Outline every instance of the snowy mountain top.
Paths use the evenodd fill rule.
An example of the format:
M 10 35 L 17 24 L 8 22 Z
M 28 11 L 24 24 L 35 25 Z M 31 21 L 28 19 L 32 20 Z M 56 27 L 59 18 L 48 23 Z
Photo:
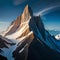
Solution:
M 58 40 L 60 40 L 60 34 L 59 34 L 54 37 Z

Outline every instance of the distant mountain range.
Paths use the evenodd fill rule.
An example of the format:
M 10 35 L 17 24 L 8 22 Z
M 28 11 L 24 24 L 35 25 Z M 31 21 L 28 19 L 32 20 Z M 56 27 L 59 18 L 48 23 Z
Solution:
M 50 34 L 55 36 L 60 33 L 60 31 L 50 30 L 48 30 Z
M 13 21 L 6 31 L 4 33 L 0 34 L 0 60 L 60 60 L 60 40 L 57 40 L 54 36 L 50 36 L 52 35 L 45 29 L 44 25 L 40 16 L 35 16 L 34 17 L 33 12 L 30 6 L 26 5 L 26 7 L 25 7 L 23 12 L 20 16 L 19 15 L 15 21 Z

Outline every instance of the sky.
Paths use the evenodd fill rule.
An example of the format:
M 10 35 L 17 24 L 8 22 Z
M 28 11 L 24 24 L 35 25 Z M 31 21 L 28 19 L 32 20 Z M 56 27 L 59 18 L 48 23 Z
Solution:
M 34 15 L 40 15 L 42 19 L 46 29 L 51 30 L 59 30 L 60 32 L 60 27 L 59 29 L 60 23 L 60 0 L 0 0 L 0 32 L 5 31 L 12 21 L 16 19 L 20 14 L 21 16 L 21 12 L 22 13 L 24 8 L 27 4 L 32 8 Z

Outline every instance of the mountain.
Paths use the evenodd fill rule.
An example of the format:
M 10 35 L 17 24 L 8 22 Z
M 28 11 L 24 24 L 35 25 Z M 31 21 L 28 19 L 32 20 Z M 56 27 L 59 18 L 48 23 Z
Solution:
M 60 40 L 60 34 L 59 34 L 54 37 L 58 40 Z
M 54 35 L 55 36 L 60 33 L 60 31 L 54 30 L 48 30 L 51 35 L 53 36 Z
M 30 15 L 32 15 L 32 9 L 31 11 L 30 7 L 27 6 L 29 5 L 27 5 L 24 10 L 24 12 L 20 15 L 22 16 L 17 17 L 17 19 L 16 20 L 12 22 L 10 26 L 4 34 L 4 36 L 7 35 L 9 35 L 15 32 L 16 31 L 20 31 L 18 30 L 22 29 L 22 26 L 23 28 L 25 24 L 26 26 L 24 27 L 28 26 L 26 25 L 28 23 L 31 17 Z M 28 30 L 28 27 L 27 28 Z
M 7 59 L 8 60 L 60 60 L 60 41 L 56 40 L 54 36 L 51 36 L 49 32 L 46 30 L 45 29 L 44 25 L 40 16 L 35 16 L 34 17 L 33 12 L 31 8 L 31 6 L 30 8 L 27 4 L 26 7 L 24 9 L 23 13 L 18 17 L 17 18 L 15 21 L 13 21 L 6 31 L 2 34 L 1 33 L 0 42 L 1 40 L 0 47 L 1 45 L 0 49 L 1 53 L 0 51 L 0 55 L 6 57 Z M 4 58 L 0 57 L 1 59 L 1 60 Z
M 12 46 L 16 44 L 12 41 L 0 35 L 0 60 L 6 60 L 8 59 L 4 56 L 2 56 L 3 52 L 5 54 L 4 52 L 7 52 L 7 49 L 10 49 L 8 48 Z

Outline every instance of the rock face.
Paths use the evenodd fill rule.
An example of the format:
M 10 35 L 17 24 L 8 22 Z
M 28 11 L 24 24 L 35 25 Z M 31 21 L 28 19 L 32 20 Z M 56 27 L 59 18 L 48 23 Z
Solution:
M 49 47 L 44 43 L 42 41 L 35 38 L 30 45 L 28 51 L 28 55 L 27 60 L 60 60 L 60 53 L 54 50 Z
M 0 48 L 8 48 L 8 46 L 11 46 L 16 44 L 14 43 L 8 39 L 1 36 L 0 37 Z
M 60 60 L 60 44 L 58 44 L 57 40 L 55 38 L 51 36 L 48 31 L 45 30 L 44 25 L 41 19 L 41 17 L 40 16 L 33 16 L 33 11 L 32 10 L 31 7 L 28 6 L 28 5 L 24 9 L 23 13 L 19 17 L 17 17 L 17 19 L 11 23 L 11 25 L 9 27 L 2 35 L 3 37 L 6 37 L 3 39 L 2 40 L 0 39 L 1 40 L 1 44 L 3 44 L 3 46 L 1 45 L 1 47 L 0 48 L 2 49 L 0 51 L 2 50 L 3 51 L 6 53 L 6 52 L 8 52 L 9 55 L 9 52 L 11 52 L 11 54 L 9 56 L 6 56 L 6 54 L 4 54 L 3 56 L 6 56 L 8 60 L 12 60 L 14 58 L 14 60 L 49 60 L 50 58 L 51 60 L 58 60 L 59 59 Z M 9 49 L 7 49 L 8 51 L 4 51 L 1 47 L 3 47 L 4 48 L 5 47 L 6 50 L 6 46 L 8 46 Z M 11 45 L 12 42 L 11 41 L 15 42 L 15 45 L 13 44 L 14 45 L 9 47 L 9 45 Z M 6 38 L 8 38 L 10 40 L 10 44 L 9 41 L 6 41 L 7 40 Z M 4 44 L 5 41 L 8 42 Z M 9 45 L 7 45 L 7 43 L 9 44 Z M 5 40 L 3 41 L 3 40 Z M 9 49 L 11 49 L 9 50 Z M 12 58 L 10 59 L 10 58 Z M 60 42 L 59 42 L 60 43 Z M 1 55 L 2 55 L 2 54 Z
M 7 60 L 7 58 L 0 55 L 0 60 Z

